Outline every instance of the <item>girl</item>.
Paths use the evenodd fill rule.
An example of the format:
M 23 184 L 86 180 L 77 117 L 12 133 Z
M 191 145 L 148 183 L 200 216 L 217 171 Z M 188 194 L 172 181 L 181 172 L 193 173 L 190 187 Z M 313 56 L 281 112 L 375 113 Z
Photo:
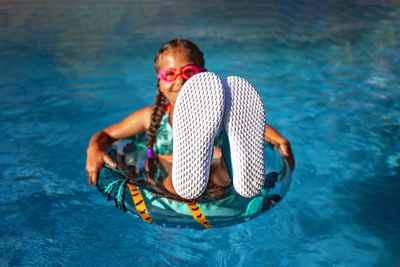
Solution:
M 203 54 L 194 43 L 186 40 L 178 39 L 165 43 L 160 49 L 154 59 L 154 65 L 158 80 L 157 86 L 158 90 L 156 97 L 155 104 L 136 111 L 123 120 L 96 133 L 91 137 L 87 151 L 87 160 L 86 167 L 89 185 L 93 186 L 97 182 L 99 170 L 105 163 L 113 167 L 118 166 L 105 151 L 107 145 L 116 139 L 131 137 L 143 132 L 147 132 L 147 141 L 149 164 L 146 171 L 155 172 L 152 159 L 158 158 L 169 174 L 162 182 L 162 186 L 171 194 L 176 194 L 171 175 L 171 167 L 172 161 L 171 157 L 163 157 L 159 155 L 172 155 L 172 131 L 174 111 L 179 92 L 187 80 L 196 74 L 206 71 Z M 227 168 L 223 159 L 221 149 L 214 147 L 210 171 L 209 183 L 208 188 L 212 189 L 213 185 L 221 188 L 228 186 L 231 182 L 227 173 Z M 265 140 L 280 148 L 289 160 L 292 170 L 294 166 L 294 159 L 289 142 L 268 124 L 265 130 Z M 219 194 L 209 190 L 211 194 Z

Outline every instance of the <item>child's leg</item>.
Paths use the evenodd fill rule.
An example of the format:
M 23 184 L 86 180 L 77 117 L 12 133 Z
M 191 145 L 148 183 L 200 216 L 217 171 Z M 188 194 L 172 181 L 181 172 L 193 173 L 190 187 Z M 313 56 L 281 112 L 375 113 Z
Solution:
M 264 176 L 265 172 L 264 163 L 264 155 L 263 151 L 265 134 L 265 112 L 261 98 L 252 85 L 247 81 L 239 77 L 232 76 L 223 81 L 225 94 L 224 126 L 228 136 L 229 142 L 229 150 L 223 145 L 224 156 L 227 160 L 228 170 L 231 169 L 231 173 L 235 190 L 241 195 L 245 197 L 254 197 L 260 192 L 264 185 Z M 227 159 L 230 155 L 231 160 Z
M 178 96 L 175 106 L 173 120 L 173 143 L 174 141 L 173 154 L 172 177 L 173 187 L 179 196 L 188 199 L 194 199 L 200 196 L 204 191 L 208 183 L 213 146 L 213 142 L 222 120 L 224 107 L 224 92 L 220 78 L 213 73 L 205 72 L 196 75 L 188 80 L 182 88 Z
M 223 196 L 227 187 L 231 185 L 232 181 L 228 172 L 223 158 L 221 149 L 218 147 L 214 147 L 213 159 L 212 160 L 210 166 L 209 182 L 206 189 L 206 194 L 217 199 Z M 169 174 L 163 181 L 163 187 L 171 193 L 177 195 L 177 193 L 173 186 L 172 180 L 171 163 L 163 163 L 164 167 L 169 170 Z M 212 188 L 209 187 L 211 184 Z
M 230 176 L 226 167 L 225 161 L 220 148 L 218 147 L 214 147 L 214 154 L 212 162 L 211 161 L 209 182 L 206 189 L 205 194 L 214 198 L 219 199 L 225 196 L 227 190 L 232 184 L 232 180 Z
M 210 169 L 210 176 L 209 181 L 214 185 L 220 187 L 224 187 L 229 186 L 232 182 L 231 178 L 227 169 L 224 158 L 223 157 L 221 148 L 214 146 L 214 153 Z

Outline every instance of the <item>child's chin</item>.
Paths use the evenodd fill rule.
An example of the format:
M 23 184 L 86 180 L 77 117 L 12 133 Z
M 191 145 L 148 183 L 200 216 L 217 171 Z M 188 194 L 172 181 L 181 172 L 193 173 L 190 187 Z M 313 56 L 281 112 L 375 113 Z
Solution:
M 174 99 L 172 100 L 176 101 L 177 97 L 178 96 L 180 91 L 176 91 L 178 92 L 172 92 L 170 95 L 170 99 Z

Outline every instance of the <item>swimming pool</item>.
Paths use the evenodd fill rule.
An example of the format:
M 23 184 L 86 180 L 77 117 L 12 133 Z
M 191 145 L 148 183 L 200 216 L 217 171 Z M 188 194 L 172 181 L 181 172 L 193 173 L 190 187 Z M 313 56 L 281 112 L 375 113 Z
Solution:
M 400 216 L 398 210 L 400 202 L 400 118 L 400 5 L 395 1 L 325 1 L 284 1 L 264 3 L 257 1 L 203 1 L 194 5 L 182 0 L 171 3 L 157 1 L 109 2 L 78 1 L 66 4 L 61 1 L 1 1 L 0 6 L 0 121 L 1 194 L 0 203 L 0 266 L 61 265 L 106 266 L 110 265 L 167 266 L 205 265 L 212 266 L 394 266 L 400 265 Z M 244 76 L 258 88 L 267 110 L 267 121 L 291 140 L 297 163 L 291 191 L 277 207 L 249 222 L 229 227 L 206 230 L 168 228 L 142 222 L 115 208 L 86 183 L 85 160 L 87 142 L 94 132 L 153 102 L 156 84 L 152 60 L 161 43 L 177 37 L 187 38 L 198 44 L 205 54 L 207 68 L 223 76 L 234 74 Z

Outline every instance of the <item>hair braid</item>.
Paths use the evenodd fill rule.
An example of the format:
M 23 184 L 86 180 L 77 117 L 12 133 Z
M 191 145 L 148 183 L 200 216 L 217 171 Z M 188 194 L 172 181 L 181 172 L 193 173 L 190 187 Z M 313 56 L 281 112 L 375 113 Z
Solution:
M 158 169 L 160 169 L 159 159 L 153 151 L 153 147 L 156 141 L 157 131 L 160 125 L 162 117 L 164 116 L 164 112 L 166 105 L 167 99 L 165 95 L 161 92 L 160 88 L 159 79 L 157 84 L 158 90 L 157 94 L 155 98 L 155 105 L 152 112 L 150 126 L 147 132 L 147 140 L 146 145 L 148 149 L 148 166 L 147 173 L 149 177 L 155 178 L 154 181 L 161 180 L 155 177 Z M 174 39 L 164 44 L 159 50 L 157 54 L 154 59 L 154 67 L 157 74 L 159 73 L 160 69 L 160 64 L 159 59 L 161 54 L 168 50 L 179 47 L 183 48 L 187 54 L 193 61 L 197 66 L 204 68 L 205 63 L 204 59 L 203 54 L 195 44 L 187 40 L 179 39 Z M 159 186 L 160 188 L 164 188 L 161 183 Z
M 166 104 L 166 98 L 164 94 L 158 89 L 158 92 L 155 98 L 155 106 L 152 113 L 151 118 L 151 123 L 149 128 L 147 132 L 147 140 L 146 145 L 148 149 L 152 149 L 156 139 L 156 134 L 160 124 L 162 117 L 163 117 Z M 159 84 L 157 84 L 157 86 L 159 89 Z

